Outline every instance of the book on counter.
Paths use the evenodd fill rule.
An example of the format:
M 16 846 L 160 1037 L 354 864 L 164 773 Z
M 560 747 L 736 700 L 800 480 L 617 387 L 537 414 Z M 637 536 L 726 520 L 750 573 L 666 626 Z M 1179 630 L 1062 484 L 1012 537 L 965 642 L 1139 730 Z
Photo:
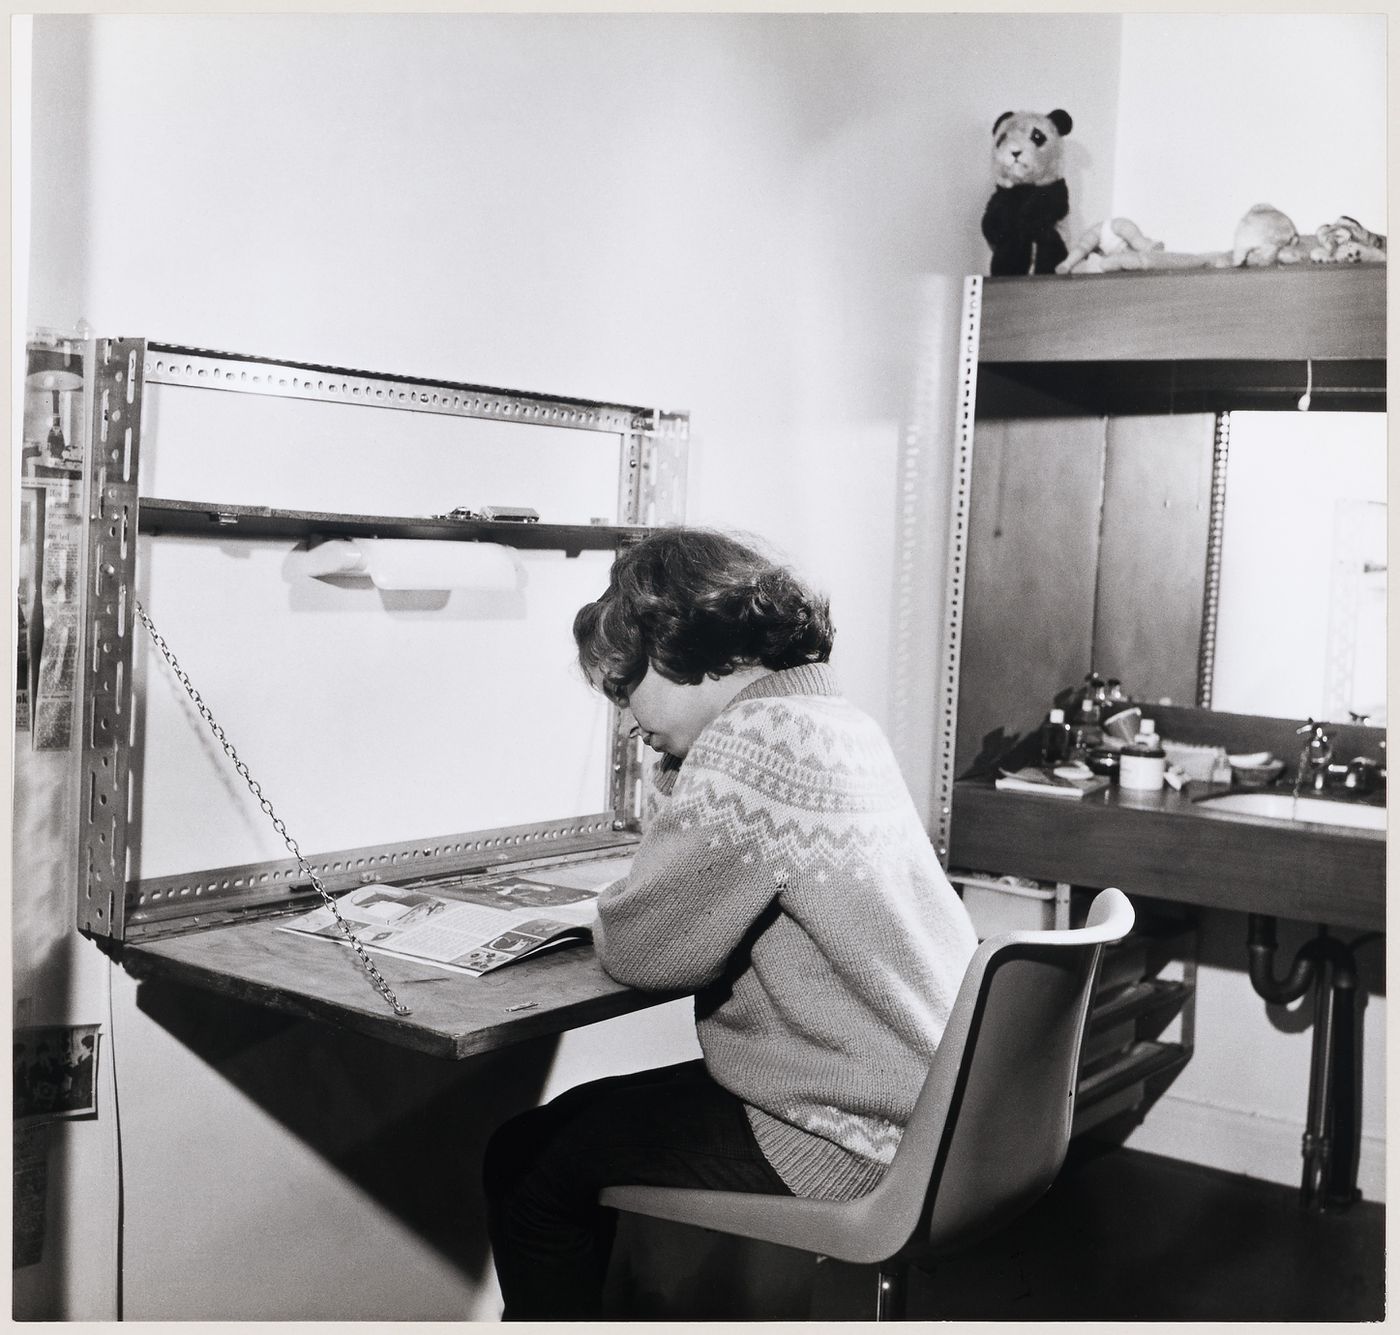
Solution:
M 1000 790 L 1020 792 L 1067 798 L 1079 798 L 1107 787 L 1109 783 L 1108 777 L 1094 774 L 1085 767 L 1083 776 L 1064 773 L 1067 767 L 1061 766 L 1055 771 L 1034 767 L 1027 767 L 1015 770 L 1003 770 L 995 782 L 995 787 Z

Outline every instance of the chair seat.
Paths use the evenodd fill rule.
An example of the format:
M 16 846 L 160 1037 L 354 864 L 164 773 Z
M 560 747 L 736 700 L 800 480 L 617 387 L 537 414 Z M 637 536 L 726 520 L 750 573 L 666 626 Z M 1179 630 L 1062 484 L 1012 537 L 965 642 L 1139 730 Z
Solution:
M 918 1209 L 901 1213 L 882 1212 L 872 1199 L 879 1190 L 855 1201 L 828 1201 L 764 1194 L 630 1185 L 605 1188 L 600 1194 L 600 1203 L 623 1210 L 795 1248 L 859 1264 L 884 1262 L 901 1248 L 917 1222 Z
M 1105 889 L 1094 898 L 1085 927 L 1058 931 L 1005 933 L 981 943 L 968 966 L 947 1025 L 893 1160 L 877 1187 L 853 1201 L 826 1201 L 783 1196 L 633 1185 L 605 1187 L 598 1198 L 603 1205 L 887 1269 L 908 1259 L 946 1254 L 983 1238 L 1021 1213 L 1049 1188 L 1065 1159 L 1073 1113 L 1080 1052 L 1103 945 L 1125 938 L 1135 922 L 1133 907 L 1118 889 Z

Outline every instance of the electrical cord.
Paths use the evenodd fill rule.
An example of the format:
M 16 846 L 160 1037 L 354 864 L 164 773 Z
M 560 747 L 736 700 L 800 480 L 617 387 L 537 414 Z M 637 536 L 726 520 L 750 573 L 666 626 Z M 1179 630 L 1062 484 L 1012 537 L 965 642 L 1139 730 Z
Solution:
M 112 1096 L 113 1147 L 115 1160 L 116 1210 L 115 1251 L 115 1319 L 120 1322 L 124 1319 L 124 1274 L 125 1200 L 124 1167 L 117 1060 L 116 1056 L 115 1009 L 113 990 L 114 962 L 108 957 L 106 961 L 108 1042 L 107 1062 L 110 1072 Z

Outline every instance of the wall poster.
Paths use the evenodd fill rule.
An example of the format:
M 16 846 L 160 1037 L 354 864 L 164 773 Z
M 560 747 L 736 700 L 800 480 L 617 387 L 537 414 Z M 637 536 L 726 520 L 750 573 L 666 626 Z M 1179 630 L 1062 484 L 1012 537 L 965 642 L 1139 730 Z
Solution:
M 38 661 L 32 639 L 38 595 L 38 571 L 43 540 L 44 493 L 36 484 L 24 484 L 20 490 L 20 538 L 17 569 L 18 624 L 15 683 L 16 687 L 15 725 L 17 734 L 31 732 L 32 702 Z
M 78 617 L 83 535 L 83 471 L 88 445 L 85 381 L 81 348 L 66 342 L 56 346 L 30 345 L 26 380 L 22 476 L 19 640 L 16 711 L 17 727 L 28 732 L 33 749 L 66 749 L 72 744 L 80 632 Z

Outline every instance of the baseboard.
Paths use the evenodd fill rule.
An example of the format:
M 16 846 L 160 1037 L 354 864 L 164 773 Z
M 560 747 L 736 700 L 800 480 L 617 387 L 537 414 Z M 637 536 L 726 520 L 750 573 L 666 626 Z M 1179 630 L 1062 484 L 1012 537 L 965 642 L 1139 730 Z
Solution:
M 1301 1147 L 1303 1124 L 1198 1101 L 1167 1091 L 1151 1106 L 1144 1121 L 1122 1142 L 1128 1147 L 1246 1176 L 1289 1185 L 1300 1184 L 1302 1172 Z M 1380 1202 L 1385 1200 L 1385 1138 L 1362 1134 L 1358 1162 L 1358 1183 L 1363 1199 Z

